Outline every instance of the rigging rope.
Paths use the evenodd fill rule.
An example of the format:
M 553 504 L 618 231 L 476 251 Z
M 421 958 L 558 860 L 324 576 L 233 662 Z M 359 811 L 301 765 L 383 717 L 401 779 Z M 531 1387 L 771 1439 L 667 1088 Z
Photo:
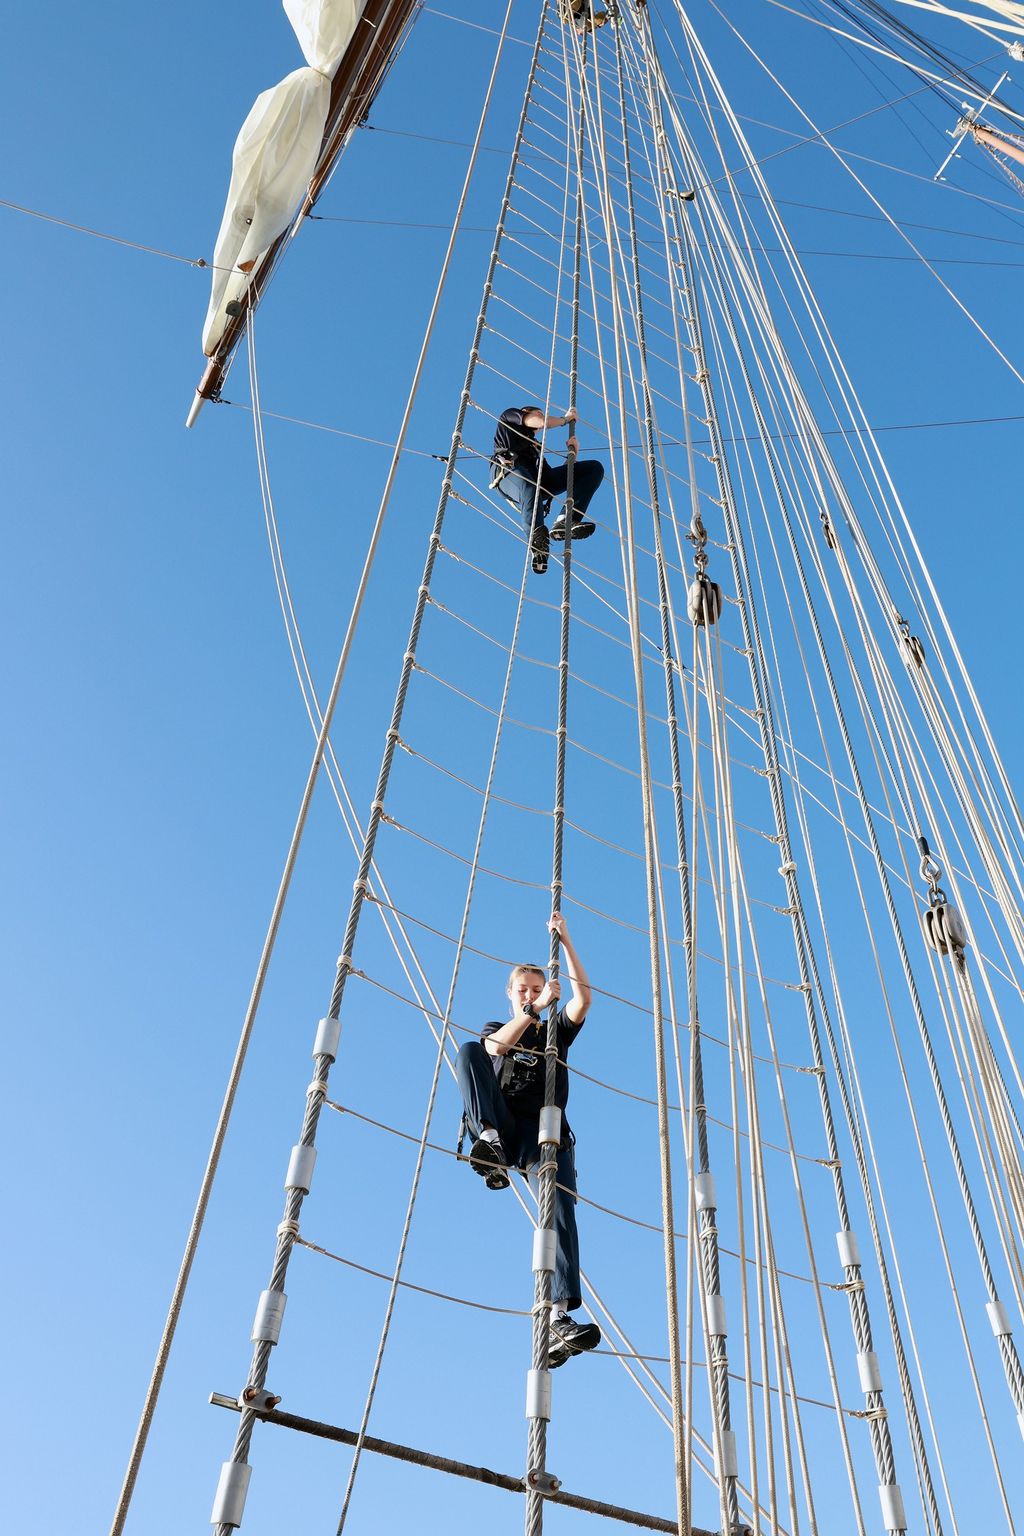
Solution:
M 550 1003 L 546 1024 L 543 1106 L 538 1137 L 540 1156 L 537 1223 L 533 1248 L 534 1300 L 532 1327 L 532 1363 L 527 1382 L 528 1443 L 527 1448 L 525 1528 L 528 1536 L 542 1536 L 544 1496 L 549 1482 L 547 1467 L 547 1424 L 552 1412 L 549 1364 L 551 1291 L 556 1239 L 554 1228 L 556 1159 L 563 1133 L 563 1116 L 556 1104 L 559 998 Z M 575 422 L 571 419 L 567 462 L 560 618 L 552 844 L 551 913 L 560 912 L 563 898 L 563 868 L 573 526 L 574 520 Z M 584 93 L 579 92 L 576 174 L 569 365 L 569 411 L 575 416 L 578 376 L 581 239 L 583 212 L 582 146 L 585 120 Z M 573 158 L 568 147 L 573 118 L 573 90 L 566 62 L 566 206 Z M 554 927 L 550 933 L 549 978 L 557 982 L 560 969 L 560 938 Z M 552 332 L 552 363 L 558 334 L 558 310 L 556 302 Z M 581 75 L 585 69 L 586 47 L 584 42 Z M 538 492 L 542 461 L 538 460 Z M 563 246 L 566 208 L 563 214 Z
M 646 719 L 645 690 L 639 611 L 634 514 L 628 474 L 628 459 L 624 459 L 626 543 L 622 551 L 636 700 L 644 842 L 652 1004 L 654 1012 L 654 1053 L 658 1099 L 659 1155 L 665 1249 L 665 1285 L 671 1381 L 677 1515 L 680 1536 L 685 1536 L 692 1521 L 682 1379 L 677 1272 L 673 1233 L 675 1228 L 664 1033 L 662 1022 L 662 970 L 659 941 L 659 857 Z M 632 242 L 632 265 L 637 341 L 641 360 L 644 353 L 643 311 L 623 73 L 621 26 L 614 25 L 615 69 L 620 116 L 628 216 Z M 622 390 L 622 321 L 618 287 L 613 276 L 611 298 L 616 320 L 615 344 L 619 390 L 619 410 L 625 439 L 626 410 Z M 609 178 L 604 117 L 598 93 L 598 132 L 601 149 L 602 196 L 609 230 L 612 199 Z M 646 406 L 650 409 L 649 387 Z

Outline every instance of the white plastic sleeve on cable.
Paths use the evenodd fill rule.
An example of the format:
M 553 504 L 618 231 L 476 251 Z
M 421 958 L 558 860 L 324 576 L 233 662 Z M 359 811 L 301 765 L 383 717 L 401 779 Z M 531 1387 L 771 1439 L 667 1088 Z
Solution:
M 336 1058 L 340 1034 L 340 1019 L 325 1017 L 319 1021 L 312 1054 L 314 1058 L 321 1055 L 329 1057 L 333 1062 Z
M 862 1351 L 857 1354 L 857 1365 L 861 1388 L 864 1393 L 878 1392 L 882 1391 L 882 1384 L 880 1368 L 877 1355 L 874 1351 Z
M 222 1466 L 210 1519 L 212 1525 L 241 1526 L 252 1468 L 248 1463 L 224 1462 Z
M 731 1430 L 722 1430 L 720 1434 L 721 1444 L 721 1462 L 720 1466 L 716 1455 L 716 1471 L 719 1478 L 734 1477 L 738 1476 L 738 1464 L 735 1432 Z
M 727 1335 L 726 1310 L 725 1298 L 720 1294 L 709 1294 L 707 1298 L 708 1330 L 712 1336 L 723 1336 Z
M 1008 1311 L 1004 1303 L 999 1299 L 986 1303 L 986 1310 L 993 1333 L 996 1337 L 1012 1334 L 1012 1327 Z
M 538 1140 L 539 1144 L 559 1144 L 561 1140 L 561 1110 L 556 1106 L 544 1106 L 540 1113 Z
M 717 1208 L 716 1189 L 714 1175 L 709 1171 L 697 1173 L 694 1178 L 695 1202 L 697 1211 L 703 1211 Z
M 862 1262 L 857 1237 L 853 1231 L 847 1230 L 836 1234 L 840 1263 L 844 1268 L 851 1267 L 860 1267 Z
M 888 1532 L 904 1531 L 908 1528 L 901 1490 L 898 1484 L 879 1485 L 879 1493 L 882 1510 L 883 1525 Z
M 266 1342 L 275 1345 L 279 1342 L 287 1298 L 286 1293 L 280 1291 L 264 1290 L 260 1296 L 251 1333 L 251 1342 Z
M 530 1419 L 543 1419 L 550 1422 L 551 1414 L 551 1386 L 550 1371 L 544 1370 L 530 1369 L 527 1374 L 526 1417 Z
M 305 1194 L 309 1194 L 316 1157 L 316 1147 L 297 1144 L 292 1149 L 286 1176 L 285 1186 L 286 1190 L 299 1189 Z
M 555 1252 L 556 1240 L 554 1231 L 550 1229 L 536 1228 L 533 1235 L 533 1260 L 532 1267 L 534 1272 L 553 1271 L 555 1267 Z

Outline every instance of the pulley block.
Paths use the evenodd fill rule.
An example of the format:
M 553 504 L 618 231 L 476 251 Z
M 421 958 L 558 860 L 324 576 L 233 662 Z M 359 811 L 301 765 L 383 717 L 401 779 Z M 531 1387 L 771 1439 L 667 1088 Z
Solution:
M 931 947 L 938 953 L 942 955 L 965 951 L 968 941 L 966 931 L 961 917 L 956 908 L 946 902 L 937 902 L 921 914 L 926 938 Z
M 720 585 L 703 576 L 699 576 L 691 584 L 688 591 L 687 611 L 690 619 L 697 626 L 713 626 L 720 618 L 722 607 L 722 594 Z
M 902 637 L 902 644 L 904 651 L 904 659 L 915 666 L 920 670 L 924 668 L 926 657 L 926 653 L 923 643 L 918 637 L 906 632 Z

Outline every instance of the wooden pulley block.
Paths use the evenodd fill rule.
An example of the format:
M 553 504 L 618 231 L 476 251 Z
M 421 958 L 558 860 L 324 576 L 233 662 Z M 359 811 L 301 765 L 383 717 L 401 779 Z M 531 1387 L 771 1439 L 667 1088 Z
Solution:
M 922 641 L 914 635 L 907 634 L 902 637 L 902 643 L 904 650 L 904 659 L 915 666 L 920 670 L 925 666 L 926 652 Z
M 722 608 L 722 594 L 720 585 L 702 576 L 696 578 L 690 586 L 688 592 L 687 610 L 689 618 L 697 626 L 712 626 L 719 620 Z
M 921 914 L 926 938 L 931 947 L 939 954 L 948 954 L 966 949 L 968 941 L 965 928 L 961 917 L 956 908 L 947 903 L 938 903 Z

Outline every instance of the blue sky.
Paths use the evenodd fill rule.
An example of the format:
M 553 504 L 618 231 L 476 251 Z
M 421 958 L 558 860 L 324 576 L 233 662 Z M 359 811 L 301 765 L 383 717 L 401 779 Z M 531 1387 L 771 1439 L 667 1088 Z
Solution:
M 6 1113 L 10 1198 L 6 1511 L 12 1528 L 103 1530 L 112 1513 L 312 748 L 273 590 L 248 411 L 209 405 L 191 434 L 182 426 L 198 374 L 208 275 L 189 265 L 3 209 L 1 414 L 5 429 L 4 755 Z M 425 13 L 318 210 L 283 264 L 257 322 L 265 408 L 357 434 L 351 439 L 268 419 L 266 443 L 297 609 L 318 686 L 330 679 L 387 462 L 399 421 L 444 243 L 458 191 L 490 64 L 493 35 L 452 18 L 493 22 L 500 9 L 453 0 Z M 1024 391 L 818 146 L 802 146 L 765 166 L 852 374 L 880 439 L 1014 778 L 1024 753 L 1017 699 L 1020 421 L 936 429 L 927 423 L 1024 416 Z M 18 8 L 2 61 L 3 199 L 182 257 L 211 257 L 235 135 L 255 95 L 302 62 L 282 10 L 224 1 L 216 7 Z M 324 784 L 320 785 L 129 1528 L 151 1536 L 203 1526 L 235 1423 L 204 1400 L 243 1384 L 253 1306 L 266 1280 L 288 1148 L 297 1133 L 314 1026 L 327 1001 L 356 863 Z M 1024 205 L 971 154 L 950 177 L 999 207 L 929 184 L 953 122 L 930 96 L 852 125 L 837 137 L 913 236 L 1018 367 Z M 521 1465 L 527 1336 L 521 1320 L 460 1311 L 405 1293 L 370 1431 L 512 1472 Z M 333 738 L 360 815 L 369 802 L 438 486 L 439 466 L 418 456 L 403 469 Z M 383 1303 L 382 1283 L 301 1252 L 294 1259 L 287 1333 L 271 1378 L 290 1411 L 350 1425 L 357 1418 Z M 568 1488 L 664 1513 L 672 1511 L 669 1438 L 608 1360 L 559 1377 L 554 1465 Z M 438 1156 L 420 1200 L 408 1275 L 428 1287 L 529 1307 L 527 1231 Z M 410 1165 L 407 1146 L 351 1119 L 325 1116 L 309 1237 L 374 1269 L 390 1267 Z M 351 986 L 336 1096 L 368 1115 L 417 1132 L 434 1053 L 427 1033 L 370 986 Z M 757 0 L 744 0 L 741 22 L 817 122 L 840 123 L 913 88 L 908 74 L 850 58 L 812 28 Z M 270 1429 L 258 1436 L 246 1531 L 334 1529 L 349 1459 Z M 650 1111 L 576 1087 L 581 1176 L 611 1205 L 657 1218 L 657 1156 Z M 511 1498 L 365 1459 L 349 1529 L 385 1530 L 418 1513 L 427 1530 L 518 1521 Z M 490 242 L 466 231 L 408 442 L 426 454 L 446 452 Z M 657 1235 L 629 1238 L 588 1212 L 584 1254 L 651 1354 L 664 1348 Z M 695 16 L 761 156 L 804 128 L 710 9 Z M 466 224 L 492 228 L 522 87 L 525 47 L 510 45 Z M 401 850 L 396 833 L 382 845 L 397 903 L 457 924 L 460 882 L 446 862 Z M 543 892 L 484 889 L 475 943 L 498 953 L 545 952 Z M 596 1011 L 585 1069 L 648 1093 L 651 1049 L 624 1008 Z M 479 779 L 488 743 L 456 700 L 419 684 L 409 727 Z M 402 767 L 393 813 L 410 822 L 425 805 L 459 850 L 472 844 L 473 814 L 455 790 Z M 607 990 L 643 995 L 643 945 L 579 916 L 580 946 Z M 501 661 L 432 617 L 428 655 L 480 696 L 497 697 Z M 574 847 L 576 895 L 634 912 L 640 884 Z M 499 822 L 492 852 L 525 880 L 548 880 L 547 833 Z M 501 768 L 503 792 L 544 802 L 550 760 L 536 738 L 521 740 Z M 501 972 L 470 960 L 456 1016 L 501 1015 Z M 457 506 L 450 525 L 457 549 L 501 567 L 503 538 Z M 613 791 L 596 766 L 576 778 L 580 817 L 604 815 Z M 549 683 L 517 679 L 511 712 L 543 724 Z M 580 717 L 596 739 L 618 740 L 613 710 L 584 694 Z M 377 929 L 364 924 L 362 965 L 384 976 L 391 961 Z M 458 1109 L 446 1079 L 433 1139 L 451 1146 Z M 452 566 L 445 590 L 486 612 L 465 571 Z M 528 651 L 549 645 L 551 614 L 530 617 Z M 224 394 L 244 404 L 249 384 L 241 356 Z M 595 639 L 588 659 L 614 676 L 622 661 Z M 532 37 L 536 8 L 519 3 L 512 31 Z M 426 936 L 423 953 L 442 976 L 448 950 Z M 945 33 L 975 61 L 987 50 L 966 34 Z M 829 1244 L 827 1193 L 810 1196 Z M 611 572 L 611 537 L 587 550 Z M 922 1241 L 919 1282 L 935 1260 Z

